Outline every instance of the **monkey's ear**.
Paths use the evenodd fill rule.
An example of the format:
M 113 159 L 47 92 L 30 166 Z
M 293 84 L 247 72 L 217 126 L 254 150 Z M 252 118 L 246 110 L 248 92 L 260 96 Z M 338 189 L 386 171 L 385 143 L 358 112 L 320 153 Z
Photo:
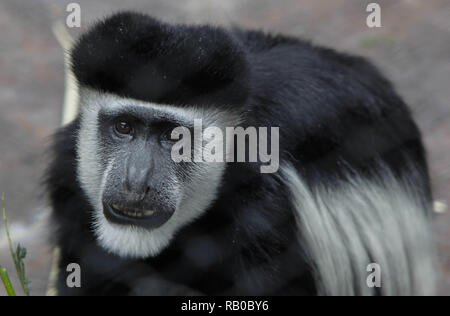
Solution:
M 123 12 L 112 16 L 98 23 L 79 39 L 72 51 L 72 68 L 79 84 L 99 90 L 151 102 L 185 105 L 191 104 L 200 105 L 208 104 L 234 106 L 242 105 L 248 97 L 249 71 L 246 53 L 238 41 L 228 32 L 220 28 L 205 26 L 170 25 L 156 20 L 149 16 L 137 13 Z

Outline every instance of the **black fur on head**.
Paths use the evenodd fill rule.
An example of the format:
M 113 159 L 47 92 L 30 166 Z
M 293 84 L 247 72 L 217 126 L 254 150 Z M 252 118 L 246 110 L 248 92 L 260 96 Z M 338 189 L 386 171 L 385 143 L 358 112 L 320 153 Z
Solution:
M 191 105 L 240 106 L 246 101 L 248 94 L 248 66 L 244 49 L 227 32 L 219 28 L 208 26 L 175 26 L 163 23 L 147 15 L 124 11 L 97 23 L 84 35 L 78 41 L 71 52 L 72 60 L 72 69 L 80 85 L 98 90 L 145 101 L 164 104 Z

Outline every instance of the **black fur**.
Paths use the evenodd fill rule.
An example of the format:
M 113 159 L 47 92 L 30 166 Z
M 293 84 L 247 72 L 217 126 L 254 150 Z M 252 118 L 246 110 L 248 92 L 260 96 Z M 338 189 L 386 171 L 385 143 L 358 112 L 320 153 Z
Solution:
M 280 126 L 280 160 L 293 163 L 306 180 L 312 184 L 342 179 L 345 172 L 357 172 L 369 176 L 381 164 L 386 165 L 401 177 L 411 164 L 420 171 L 414 183 L 430 197 L 426 162 L 419 132 L 405 104 L 373 66 L 364 59 L 346 55 L 293 38 L 236 29 L 230 31 L 206 26 L 175 26 L 161 23 L 145 15 L 125 13 L 116 15 L 98 24 L 79 40 L 73 52 L 73 69 L 81 85 L 121 95 L 164 104 L 215 106 L 237 106 L 243 111 L 246 126 Z M 287 191 L 277 175 L 263 175 L 253 164 L 228 164 L 219 197 L 202 218 L 181 230 L 171 245 L 156 258 L 145 260 L 125 260 L 107 253 L 97 245 L 92 232 L 90 217 L 92 210 L 77 180 L 75 142 L 79 127 L 79 119 L 58 133 L 54 147 L 56 157 L 49 170 L 48 184 L 58 232 L 56 242 L 62 249 L 58 290 L 62 295 L 145 294 L 225 294 L 260 295 L 295 294 L 314 295 L 316 291 L 307 255 L 302 253 L 293 213 L 287 197 Z M 83 276 L 83 288 L 71 290 L 65 286 L 65 267 L 72 262 L 81 263 Z
M 72 52 L 73 71 L 80 83 L 98 90 L 115 93 L 119 95 L 162 104 L 220 106 L 238 106 L 244 104 L 248 95 L 248 66 L 245 53 L 238 43 L 224 30 L 208 26 L 189 27 L 180 25 L 176 26 L 162 23 L 146 15 L 133 13 L 121 13 L 97 24 L 77 42 Z

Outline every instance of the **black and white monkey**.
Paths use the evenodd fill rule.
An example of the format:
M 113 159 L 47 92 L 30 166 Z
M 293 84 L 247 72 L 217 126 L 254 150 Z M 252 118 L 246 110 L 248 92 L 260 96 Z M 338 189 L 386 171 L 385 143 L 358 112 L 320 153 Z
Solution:
M 206 26 L 170 25 L 143 14 L 125 12 L 114 15 L 96 24 L 78 40 L 71 52 L 72 68 L 80 88 L 80 113 L 76 120 L 56 134 L 53 159 L 47 175 L 47 185 L 53 210 L 56 244 L 60 250 L 57 292 L 61 295 L 188 295 L 418 295 L 434 293 L 436 271 L 430 225 L 431 194 L 426 160 L 420 134 L 405 104 L 392 87 L 369 62 L 361 58 L 335 52 L 292 37 L 268 35 L 262 32 Z M 279 171 L 274 173 L 260 173 L 261 162 L 174 162 L 171 156 L 173 128 L 181 126 L 191 128 L 195 119 L 201 119 L 205 127 L 279 127 Z M 81 268 L 82 288 L 68 288 L 66 266 L 77 262 Z M 381 268 L 382 286 L 373 288 L 367 285 L 367 266 L 376 262 Z

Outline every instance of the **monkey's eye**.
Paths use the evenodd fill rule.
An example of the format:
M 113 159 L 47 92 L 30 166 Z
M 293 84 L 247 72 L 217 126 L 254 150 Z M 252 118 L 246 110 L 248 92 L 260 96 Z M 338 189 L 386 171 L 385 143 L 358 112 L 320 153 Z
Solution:
M 132 129 L 131 125 L 127 122 L 123 121 L 121 121 L 117 123 L 116 122 L 115 129 L 118 134 L 125 135 L 129 135 L 132 133 Z
M 160 135 L 160 140 L 161 142 L 172 143 L 177 141 L 173 139 L 172 138 L 172 134 L 173 130 L 177 127 L 177 125 L 169 123 L 166 123 L 165 125 L 164 123 L 161 129 L 162 131 Z

